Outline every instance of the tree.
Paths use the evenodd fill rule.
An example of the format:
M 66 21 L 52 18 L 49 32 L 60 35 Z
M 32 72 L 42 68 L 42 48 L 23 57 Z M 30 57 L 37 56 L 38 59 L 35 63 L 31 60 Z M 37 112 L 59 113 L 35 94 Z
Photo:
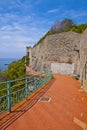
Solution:
M 12 62 L 8 67 L 7 74 L 8 72 L 8 77 L 11 81 L 11 79 L 15 79 L 20 78 L 25 76 L 25 69 L 26 71 L 25 64 L 25 57 L 23 57 L 23 58 L 17 61 Z
M 52 34 L 59 32 L 61 30 L 60 27 L 61 26 L 61 22 L 58 21 L 57 20 L 51 28 L 50 31 Z
M 24 58 L 17 60 L 19 61 L 14 61 L 10 64 L 8 65 L 8 69 L 4 71 L 3 70 L 0 74 L 0 76 L 4 82 L 6 80 L 11 80 L 24 77 L 25 75 L 26 68 L 25 65 L 25 57 L 22 57 Z
M 60 22 L 58 21 L 57 20 L 51 28 L 50 31 L 52 34 L 57 33 L 63 32 L 64 30 L 69 29 L 75 25 L 73 21 L 70 19 L 65 18 L 64 20 Z
M 75 25 L 73 21 L 70 19 L 65 18 L 61 23 L 61 26 L 62 30 L 68 29 L 74 26 Z

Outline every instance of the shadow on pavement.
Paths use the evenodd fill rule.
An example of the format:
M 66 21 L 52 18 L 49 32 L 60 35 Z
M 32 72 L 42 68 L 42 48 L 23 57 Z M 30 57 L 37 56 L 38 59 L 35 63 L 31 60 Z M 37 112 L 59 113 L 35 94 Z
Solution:
M 45 94 L 55 81 L 57 79 L 53 79 L 46 84 L 40 89 L 37 91 L 36 92 L 32 97 L 27 100 L 21 105 L 19 106 L 10 113 L 10 114 L 6 112 L 3 117 L 0 118 L 0 130 L 4 130 L 15 121 L 21 116 L 23 116 L 23 114 L 29 110 L 29 109 L 33 107 L 33 105 L 35 105 L 40 98 Z

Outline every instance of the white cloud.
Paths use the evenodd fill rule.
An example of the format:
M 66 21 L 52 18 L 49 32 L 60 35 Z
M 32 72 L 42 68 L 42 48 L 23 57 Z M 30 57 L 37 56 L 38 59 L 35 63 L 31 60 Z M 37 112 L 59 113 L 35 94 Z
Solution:
M 2 27 L 1 28 L 0 30 L 3 31 L 9 31 L 14 29 L 9 25 L 7 25 Z
M 45 31 L 45 29 L 41 29 L 39 32 L 38 27 L 39 26 L 35 27 L 37 26 L 32 26 L 28 27 L 28 25 L 21 25 L 17 23 L 13 23 L 13 25 L 9 25 L 3 26 L 0 28 L 0 57 L 21 57 L 25 55 L 26 54 L 25 49 L 26 51 L 26 46 L 30 46 L 30 45 L 32 46 L 41 38 Z
M 61 20 L 65 18 L 66 17 L 73 19 L 81 18 L 85 17 L 86 19 L 87 15 L 87 9 L 80 11 L 80 9 L 78 10 L 66 10 L 64 5 L 56 5 L 52 10 L 52 6 L 49 6 L 48 10 L 47 12 L 47 8 L 42 8 L 41 13 L 40 10 L 39 10 L 41 6 L 40 4 L 45 4 L 45 2 L 50 3 L 46 0 L 24 0 L 1 0 L 0 3 L 0 57 L 11 57 L 16 56 L 20 57 L 24 55 L 25 54 L 26 46 L 33 45 L 45 34 L 54 22 L 56 19 Z M 56 7 L 59 6 L 58 8 Z M 49 9 L 50 7 L 51 9 Z M 53 16 L 50 16 L 51 15 Z
M 48 13 L 54 13 L 58 11 L 60 9 L 51 9 L 53 10 L 48 10 Z
M 65 16 L 70 17 L 76 19 L 77 18 L 86 16 L 85 17 L 87 16 L 87 10 L 74 10 L 70 9 L 72 10 L 66 10 L 62 11 L 65 13 L 62 13 L 61 17 L 67 17 Z
M 74 12 L 76 13 L 72 12 L 72 16 L 75 18 L 86 16 L 87 18 L 87 11 L 85 12 L 86 11 L 81 12 L 83 11 L 79 12 Z

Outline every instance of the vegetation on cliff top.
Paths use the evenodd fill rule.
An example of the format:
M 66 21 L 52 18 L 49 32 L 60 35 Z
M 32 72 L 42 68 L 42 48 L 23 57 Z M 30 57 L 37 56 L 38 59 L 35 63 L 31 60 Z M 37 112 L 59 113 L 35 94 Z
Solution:
M 25 57 L 22 57 L 24 58 L 17 60 L 19 61 L 14 61 L 10 64 L 8 65 L 8 69 L 4 71 L 0 72 L 0 77 L 3 81 L 10 80 L 11 80 L 24 77 L 25 75 Z
M 67 18 L 61 21 L 56 21 L 48 32 L 40 39 L 36 45 L 34 45 L 34 47 L 39 44 L 42 43 L 46 36 L 60 33 L 65 32 L 73 31 L 77 33 L 82 33 L 87 27 L 87 23 L 85 24 L 80 24 L 76 25 L 73 21 L 74 20 L 68 19 Z

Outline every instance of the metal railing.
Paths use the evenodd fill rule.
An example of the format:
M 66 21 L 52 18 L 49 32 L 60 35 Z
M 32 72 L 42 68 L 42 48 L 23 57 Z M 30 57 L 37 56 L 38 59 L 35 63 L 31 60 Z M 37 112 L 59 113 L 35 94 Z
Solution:
M 30 94 L 34 92 L 35 93 L 37 89 L 47 82 L 52 79 L 52 74 L 51 72 L 47 72 L 40 75 L 41 76 L 36 76 L 36 75 L 23 78 L 9 81 L 4 82 L 0 82 L 0 113 L 1 113 L 7 110 L 10 112 L 11 112 L 11 107 L 15 105 L 17 103 L 21 101 L 26 98 L 27 99 Z

